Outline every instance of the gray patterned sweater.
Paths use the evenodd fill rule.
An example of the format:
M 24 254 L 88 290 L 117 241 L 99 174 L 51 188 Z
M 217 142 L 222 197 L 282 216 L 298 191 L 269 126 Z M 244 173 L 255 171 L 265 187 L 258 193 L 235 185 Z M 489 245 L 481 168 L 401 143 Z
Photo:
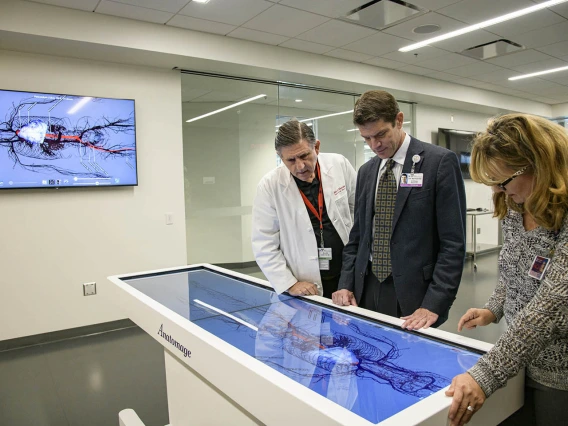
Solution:
M 493 348 L 479 360 L 477 364 L 468 371 L 480 386 L 487 397 L 500 388 L 506 385 L 508 379 L 515 376 L 522 368 L 526 368 L 527 376 L 543 385 L 557 389 L 568 390 L 568 213 L 565 217 L 562 228 L 558 234 L 539 227 L 529 231 L 524 230 L 521 213 L 510 211 L 503 221 L 503 230 L 504 242 L 499 258 L 499 281 L 492 295 L 484 307 L 492 311 L 499 322 L 504 315 L 509 328 L 499 339 Z M 551 250 L 554 250 L 550 264 L 542 281 L 529 277 L 528 272 L 536 255 L 551 257 Z

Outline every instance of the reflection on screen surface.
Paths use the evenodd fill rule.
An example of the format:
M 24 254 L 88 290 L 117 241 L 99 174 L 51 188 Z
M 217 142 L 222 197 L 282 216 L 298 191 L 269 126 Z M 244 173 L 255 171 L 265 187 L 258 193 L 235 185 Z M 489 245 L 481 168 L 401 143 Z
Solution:
M 477 353 L 385 325 L 350 315 L 304 300 L 284 295 L 278 296 L 272 291 L 207 270 L 194 270 L 125 281 L 130 285 L 228 343 L 308 388 L 373 423 L 380 422 L 450 384 L 452 378 L 470 368 L 481 357 Z
M 134 100 L 110 99 L 69 95 L 8 91 L 0 90 L 0 189 L 48 187 L 99 186 L 137 185 L 134 103 Z

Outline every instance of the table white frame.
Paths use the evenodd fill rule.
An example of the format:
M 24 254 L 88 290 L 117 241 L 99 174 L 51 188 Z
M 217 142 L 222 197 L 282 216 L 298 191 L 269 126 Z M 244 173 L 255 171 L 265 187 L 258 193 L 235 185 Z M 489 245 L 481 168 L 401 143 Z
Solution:
M 165 272 L 181 272 L 197 268 L 204 268 L 270 288 L 266 281 L 207 264 L 197 264 L 188 266 L 112 276 L 108 278 L 112 284 L 108 289 L 112 297 L 129 318 L 164 346 L 168 399 L 169 419 L 171 426 L 229 424 L 233 426 L 248 425 L 327 425 L 371 426 L 370 422 L 300 384 L 189 321 L 126 283 L 121 279 Z M 451 398 L 445 397 L 445 388 L 379 423 L 380 426 L 393 426 L 410 425 L 433 426 L 446 425 Z M 524 373 L 508 381 L 507 387 L 499 390 L 489 399 L 469 424 L 483 426 L 496 425 L 522 406 L 524 394 Z M 492 348 L 491 344 L 431 328 L 418 333 L 484 352 Z M 337 307 L 328 299 L 317 296 L 308 296 L 304 298 L 351 313 L 397 326 L 402 324 L 402 320 L 356 307 Z M 192 353 L 187 357 L 159 335 L 160 328 Z

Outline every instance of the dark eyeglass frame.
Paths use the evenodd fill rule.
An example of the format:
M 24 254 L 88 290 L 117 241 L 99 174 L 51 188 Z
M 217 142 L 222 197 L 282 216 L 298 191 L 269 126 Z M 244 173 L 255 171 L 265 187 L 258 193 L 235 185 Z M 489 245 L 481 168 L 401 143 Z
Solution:
M 508 184 L 517 177 L 523 174 L 528 168 L 528 166 L 527 166 L 523 168 L 514 173 L 513 175 L 504 181 L 496 185 L 502 190 L 505 191 L 506 189 L 506 185 Z

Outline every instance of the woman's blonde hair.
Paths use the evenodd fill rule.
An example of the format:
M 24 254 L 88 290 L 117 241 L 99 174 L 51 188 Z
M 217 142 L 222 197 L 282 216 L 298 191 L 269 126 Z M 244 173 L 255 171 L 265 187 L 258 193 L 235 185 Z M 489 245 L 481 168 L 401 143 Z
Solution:
M 517 204 L 503 192 L 494 192 L 495 217 L 504 218 L 509 208 L 519 212 L 528 212 L 539 225 L 548 229 L 559 230 L 568 206 L 568 134 L 564 128 L 544 118 L 526 114 L 508 114 L 492 119 L 488 124 L 486 131 L 478 134 L 474 139 L 472 149 L 470 171 L 473 181 L 491 186 L 497 185 L 512 175 L 503 175 L 505 167 L 515 172 L 527 168 L 525 173 L 534 175 L 533 190 L 522 205 Z

